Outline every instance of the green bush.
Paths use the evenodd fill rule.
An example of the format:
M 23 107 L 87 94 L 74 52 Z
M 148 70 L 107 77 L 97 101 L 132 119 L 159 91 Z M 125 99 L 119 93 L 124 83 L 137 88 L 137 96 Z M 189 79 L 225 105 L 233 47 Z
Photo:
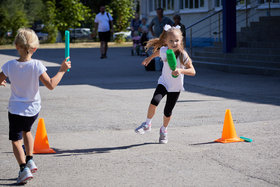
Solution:
M 114 41 L 117 43 L 122 43 L 126 41 L 126 39 L 124 35 L 125 34 L 119 34 L 118 36 L 117 34 Z

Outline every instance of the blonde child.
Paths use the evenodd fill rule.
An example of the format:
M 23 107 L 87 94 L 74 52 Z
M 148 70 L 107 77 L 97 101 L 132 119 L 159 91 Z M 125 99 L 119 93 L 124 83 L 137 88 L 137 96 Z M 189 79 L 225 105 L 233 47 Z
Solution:
M 159 77 L 158 84 L 148 109 L 147 118 L 140 126 L 135 129 L 135 133 L 143 134 L 146 132 L 151 130 L 151 123 L 157 107 L 162 98 L 167 94 L 167 98 L 164 110 L 163 125 L 160 129 L 159 143 L 168 143 L 167 132 L 167 127 L 170 121 L 173 109 L 177 101 L 180 94 L 180 91 L 184 90 L 183 86 L 184 80 L 184 75 L 193 76 L 196 74 L 192 61 L 184 49 L 183 42 L 183 37 L 179 26 L 175 27 L 171 27 L 170 25 L 165 25 L 164 30 L 159 38 L 149 40 L 146 46 L 147 50 L 153 46 L 153 54 L 144 60 L 142 63 L 145 66 L 147 66 L 153 58 L 160 56 L 163 62 L 162 75 Z M 166 55 L 167 49 L 172 49 L 176 55 L 177 61 L 177 67 L 173 72 L 170 68 L 167 62 Z M 173 78 L 172 75 L 177 76 L 177 78 Z
M 20 56 L 19 59 L 9 61 L 2 66 L 2 71 L 0 74 L 0 85 L 5 86 L 6 84 L 6 78 L 10 79 L 11 94 L 9 101 L 8 111 L 9 125 L 9 138 L 12 142 L 13 152 L 16 159 L 20 167 L 19 175 L 17 179 L 17 184 L 23 184 L 33 177 L 32 173 L 37 172 L 37 167 L 33 160 L 33 137 L 30 130 L 34 122 L 37 118 L 41 107 L 41 100 L 39 92 L 39 79 L 48 89 L 52 90 L 58 85 L 64 74 L 71 66 L 71 62 L 66 59 L 62 62 L 61 66 L 57 74 L 51 79 L 46 72 L 46 68 L 40 61 L 31 58 L 39 46 L 39 41 L 37 36 L 34 31 L 30 29 L 23 28 L 19 29 L 14 42 L 17 50 Z M 26 153 L 26 158 L 22 145 L 22 137 L 23 137 Z

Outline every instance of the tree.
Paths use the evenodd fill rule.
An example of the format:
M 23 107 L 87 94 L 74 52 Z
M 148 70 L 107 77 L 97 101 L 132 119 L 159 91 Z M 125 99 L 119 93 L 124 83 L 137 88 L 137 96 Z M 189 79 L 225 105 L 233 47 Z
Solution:
M 114 28 L 116 32 L 123 31 L 130 25 L 130 21 L 134 14 L 134 4 L 132 0 L 112 0 L 110 4 L 109 3 L 109 8 L 113 11 L 111 12 L 115 20 L 114 23 Z
M 52 43 L 56 42 L 57 33 L 58 31 L 56 23 L 56 11 L 55 0 L 49 0 L 45 2 L 45 10 L 43 18 L 43 22 L 45 26 L 43 31 L 48 33 L 48 38 L 47 42 Z
M 81 26 L 81 22 L 85 21 L 86 19 L 91 17 L 90 9 L 82 4 L 80 1 L 81 0 L 61 0 L 59 4 L 58 6 L 57 4 L 57 15 L 56 17 L 58 22 L 57 23 L 58 30 L 60 31 L 64 39 L 64 31 L 70 28 L 80 27 Z
M 1 18 L 0 23 L 1 21 L 1 27 L 4 31 L 4 33 L 9 32 L 7 31 L 12 31 L 12 37 L 14 38 L 17 33 L 17 30 L 21 27 L 27 27 L 29 26 L 29 22 L 27 16 L 27 15 L 24 9 L 24 3 L 20 0 L 15 0 L 11 1 L 5 0 L 0 4 L 1 14 Z
M 23 1 L 24 3 L 24 9 L 27 15 L 28 20 L 31 25 L 35 22 L 34 21 L 42 20 L 42 11 L 44 7 L 44 5 L 42 1 L 43 0 L 27 0 Z

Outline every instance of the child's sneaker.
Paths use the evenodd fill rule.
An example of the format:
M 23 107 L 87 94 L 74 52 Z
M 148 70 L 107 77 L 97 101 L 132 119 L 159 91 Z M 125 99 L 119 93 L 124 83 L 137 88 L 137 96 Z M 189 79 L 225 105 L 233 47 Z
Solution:
M 32 179 L 33 177 L 33 176 L 29 168 L 27 167 L 25 167 L 22 172 L 21 170 L 19 173 L 19 175 L 17 179 L 17 184 L 26 184 L 28 180 Z
M 35 173 L 38 169 L 36 165 L 35 166 L 35 161 L 34 163 L 33 159 L 32 159 L 28 161 L 26 165 L 29 169 L 30 169 L 31 173 Z
M 167 130 L 166 130 L 163 132 L 160 128 L 160 132 L 159 143 L 162 144 L 166 144 L 168 141 L 167 134 Z
M 143 122 L 140 126 L 135 129 L 135 132 L 141 134 L 145 134 L 143 133 L 147 132 L 151 131 L 151 126 L 152 124 L 147 125 L 146 122 Z

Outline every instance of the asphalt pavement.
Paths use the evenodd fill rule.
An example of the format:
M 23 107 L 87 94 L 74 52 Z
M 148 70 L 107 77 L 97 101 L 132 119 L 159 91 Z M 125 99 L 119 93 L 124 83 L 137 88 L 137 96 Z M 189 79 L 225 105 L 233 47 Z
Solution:
M 64 77 L 58 87 L 51 91 L 40 85 L 40 92 L 42 99 L 42 107 L 39 117 L 44 119 L 50 145 L 55 150 L 57 154 L 34 154 L 34 159 L 39 169 L 27 186 L 177 186 L 280 186 L 280 135 L 280 77 L 241 74 L 222 72 L 204 69 L 196 69 L 197 73 L 195 77 L 185 77 L 185 87 L 186 91 L 182 92 L 174 110 L 168 131 L 169 144 L 158 144 L 159 132 L 162 122 L 165 99 L 159 105 L 155 116 L 152 122 L 152 132 L 142 135 L 135 134 L 133 130 L 145 120 L 148 106 L 156 86 L 160 72 L 147 72 L 141 64 L 144 57 L 130 55 L 130 48 L 109 48 L 108 59 L 100 59 L 100 52 L 98 48 L 78 48 L 70 50 L 72 69 Z M 19 168 L 12 152 L 11 144 L 8 138 L 8 127 L 7 108 L 10 91 L 10 85 L 0 88 L 0 186 L 15 186 Z M 251 143 L 244 142 L 223 144 L 213 142 L 221 137 L 226 109 L 230 109 L 237 135 L 254 139 Z M 34 58 L 42 60 L 46 66 L 48 74 L 52 77 L 57 72 L 64 56 L 64 49 L 40 49 L 34 54 Z M 18 58 L 16 50 L 0 50 L 0 66 L 10 59 Z M 38 119 L 31 130 L 35 137 Z

